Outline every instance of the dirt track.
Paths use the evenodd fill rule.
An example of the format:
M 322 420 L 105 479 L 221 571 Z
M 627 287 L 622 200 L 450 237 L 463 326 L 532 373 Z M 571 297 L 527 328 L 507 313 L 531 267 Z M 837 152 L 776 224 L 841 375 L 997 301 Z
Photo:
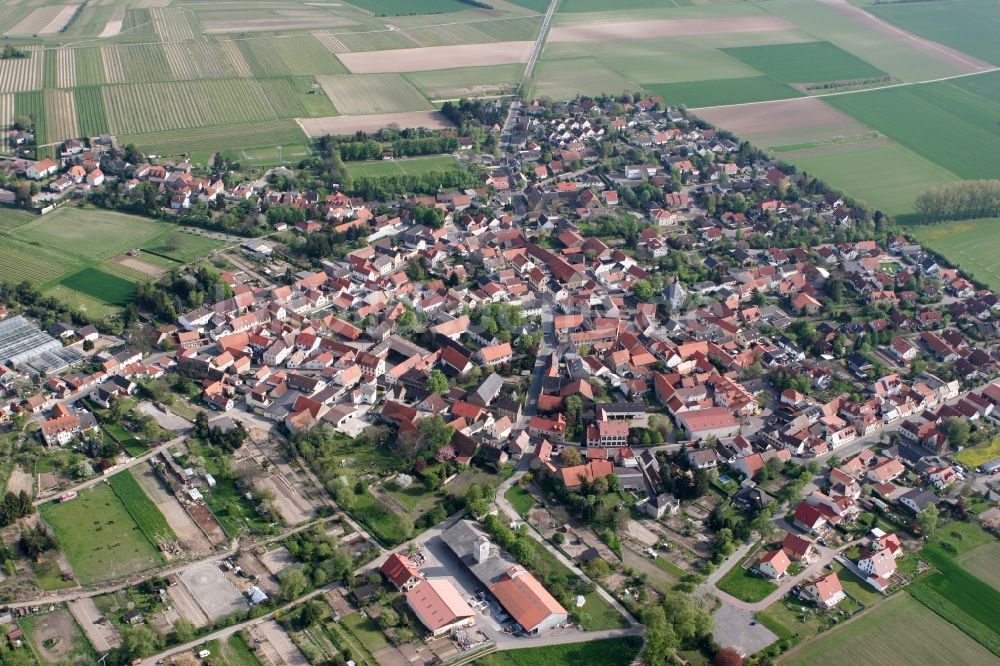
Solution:
M 426 71 L 451 68 L 459 65 L 463 67 L 526 63 L 534 46 L 534 42 L 525 41 L 473 44 L 386 50 L 360 53 L 342 53 L 337 56 L 352 73 L 388 73 Z
M 295 119 L 309 137 L 318 137 L 330 134 L 352 134 L 359 130 L 373 132 L 392 125 L 400 127 L 423 127 L 429 129 L 443 129 L 453 126 L 441 113 L 431 111 L 361 115 L 354 115 Z
M 678 37 L 702 35 L 763 32 L 767 31 L 794 30 L 796 26 L 778 17 L 761 16 L 753 17 L 627 21 L 615 23 L 595 23 L 551 28 L 548 42 L 584 42 L 627 41 L 665 37 Z
M 844 0 L 819 0 L 825 5 L 858 23 L 918 50 L 933 58 L 967 73 L 993 69 L 993 65 L 941 44 L 915 35 L 881 19 Z

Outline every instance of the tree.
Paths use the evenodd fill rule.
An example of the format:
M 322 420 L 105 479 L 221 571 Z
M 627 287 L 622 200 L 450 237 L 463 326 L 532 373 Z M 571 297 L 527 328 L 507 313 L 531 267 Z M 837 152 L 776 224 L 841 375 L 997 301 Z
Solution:
M 427 382 L 427 389 L 433 393 L 443 394 L 448 391 L 449 384 L 447 378 L 440 369 L 435 368 L 431 372 Z
M 656 605 L 644 607 L 641 613 L 641 621 L 646 627 L 646 649 L 643 655 L 645 663 L 649 666 L 666 666 L 673 663 L 673 651 L 678 645 L 677 637 L 667 619 L 662 606 Z
M 963 447 L 967 444 L 971 430 L 968 420 L 953 417 L 949 417 L 938 426 L 940 431 L 950 440 L 951 444 L 957 447 Z
M 643 279 L 639 279 L 633 285 L 633 295 L 639 300 L 644 302 L 648 301 L 653 297 L 654 291 L 652 285 L 649 280 Z
M 299 620 L 303 626 L 311 626 L 321 619 L 323 614 L 322 607 L 317 601 L 311 600 L 304 603 L 300 611 Z
M 742 666 L 744 662 L 743 656 L 733 647 L 725 647 L 718 651 L 713 658 L 712 662 L 713 666 Z
M 378 626 L 384 630 L 397 626 L 399 624 L 400 620 L 399 614 L 391 608 L 382 608 L 381 612 L 376 620 Z
M 308 582 L 303 572 L 299 569 L 288 572 L 281 578 L 281 598 L 286 601 L 294 600 L 305 593 L 308 587 Z
M 195 627 L 192 622 L 184 618 L 180 618 L 174 625 L 172 635 L 171 642 L 180 644 L 189 642 L 194 638 L 195 632 Z
M 125 629 L 122 636 L 123 648 L 129 658 L 134 658 L 147 656 L 153 654 L 160 648 L 161 642 L 159 638 L 149 627 L 143 626 L 131 627 Z
M 574 447 L 566 447 L 560 454 L 560 462 L 563 467 L 568 467 L 581 465 L 583 461 L 579 450 Z
M 939 522 L 939 510 L 935 504 L 930 504 L 917 514 L 916 521 L 921 531 L 924 536 L 929 536 L 937 529 Z
M 584 568 L 588 576 L 595 580 L 601 580 L 611 574 L 611 567 L 603 558 L 597 557 L 592 560 L 585 565 Z

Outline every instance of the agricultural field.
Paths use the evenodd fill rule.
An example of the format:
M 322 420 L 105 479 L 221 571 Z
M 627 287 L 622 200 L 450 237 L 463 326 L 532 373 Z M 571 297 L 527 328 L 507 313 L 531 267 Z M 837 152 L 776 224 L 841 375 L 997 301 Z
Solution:
M 1000 544 L 995 541 L 978 546 L 959 556 L 956 560 L 963 568 L 978 579 L 987 583 L 996 589 L 1000 591 L 1000 571 L 997 567 L 997 562 L 1000 562 Z
M 956 266 L 993 289 L 1000 289 L 1000 265 L 997 261 L 1000 251 L 1000 218 L 955 221 L 935 224 L 910 226 L 907 230 L 921 243 L 940 253 Z M 955 455 L 959 462 L 974 467 L 1000 456 L 1000 447 L 994 445 L 986 449 L 968 449 Z
M 433 171 L 439 171 L 456 168 L 458 164 L 454 157 L 448 156 L 431 156 L 400 159 L 388 161 L 351 162 L 348 167 L 353 177 L 366 176 L 375 177 L 397 175 L 419 175 Z
M 790 98 L 799 96 L 801 93 L 785 83 L 766 76 L 759 77 L 648 84 L 642 86 L 652 94 L 661 96 L 667 104 L 695 107 L 711 107 Z
M 786 654 L 781 663 L 792 666 L 828 663 L 877 663 L 884 666 L 909 666 L 913 664 L 949 666 L 956 663 L 971 664 L 986 664 L 995 662 L 993 655 L 959 630 L 914 600 L 905 592 L 887 600 L 854 621 L 832 630 Z
M 46 134 L 47 141 L 51 143 L 60 143 L 66 140 L 80 136 L 79 130 L 77 126 L 77 113 L 75 105 L 75 97 L 73 91 L 65 90 L 45 90 L 44 95 L 44 106 Z
M 434 108 L 426 98 L 411 84 L 398 74 L 328 76 L 316 78 L 327 96 L 339 112 L 344 115 L 357 114 L 391 113 L 396 112 L 430 110 Z
M 640 87 L 637 83 L 627 78 L 601 61 L 594 58 L 584 58 L 572 60 L 547 60 L 543 58 L 535 66 L 533 83 L 531 89 L 531 95 L 544 95 L 557 99 L 574 97 L 579 94 L 619 94 L 623 92 L 632 92 Z
M 37 285 L 46 283 L 56 279 L 65 274 L 66 270 L 59 265 L 55 257 L 49 256 L 41 256 L 31 248 L 19 244 L 15 247 L 5 239 L 0 245 L 0 281 L 16 284 L 23 281 L 27 281 Z
M 93 488 L 82 491 L 76 499 L 63 503 L 48 503 L 40 507 L 41 516 L 52 529 L 60 545 L 60 550 L 66 557 L 81 584 L 87 585 L 139 572 L 161 563 L 163 559 L 108 484 L 99 484 Z M 114 561 L 115 567 L 108 567 L 108 561 Z
M 891 215 L 906 215 L 914 212 L 914 202 L 917 196 L 932 187 L 958 179 L 945 169 L 899 145 L 882 141 L 871 141 L 852 144 L 835 144 L 831 146 L 778 153 L 782 158 L 797 166 L 799 170 L 820 178 L 838 189 Z
M 809 83 L 831 81 L 843 81 L 884 76 L 886 74 L 859 58 L 828 42 L 806 42 L 800 43 L 731 48 L 722 51 L 777 80 L 789 83 Z
M 299 75 L 346 74 L 348 70 L 335 55 L 315 38 L 309 35 L 299 35 L 292 38 L 280 39 L 245 39 L 237 42 L 238 48 L 255 76 L 260 77 Z
M 996 124 L 997 109 L 1000 104 L 1000 71 L 943 82 L 825 97 L 824 101 L 871 127 L 907 148 L 962 178 L 1000 178 L 1000 166 L 995 157 L 1000 151 L 1000 125 Z
M 83 666 L 95 663 L 98 657 L 92 646 L 71 614 L 64 606 L 56 610 L 20 619 L 18 623 L 25 635 L 29 648 L 42 666 L 54 665 L 67 666 Z
M 63 207 L 16 229 L 13 233 L 14 238 L 24 243 L 41 247 L 85 260 L 102 260 L 158 240 L 176 230 L 175 226 L 148 219 L 109 211 Z
M 900 2 L 873 3 L 863 5 L 865 10 L 903 29 L 970 54 L 996 65 L 1000 65 L 1000 40 L 996 39 L 1000 31 L 1000 4 L 989 0 L 945 0 L 943 1 L 912 3 Z
M 276 120 L 256 123 L 236 124 L 218 127 L 166 130 L 167 131 L 122 136 L 124 141 L 142 145 L 148 152 L 163 155 L 189 154 L 192 162 L 198 164 L 207 164 L 213 153 L 218 151 L 237 159 L 246 159 L 246 155 L 259 152 L 265 148 L 273 151 L 275 146 L 282 146 L 288 150 L 301 149 L 304 153 L 306 137 L 301 128 L 293 120 Z M 275 161 L 265 163 L 260 166 L 275 165 L 279 163 L 275 155 Z
M 415 14 L 437 14 L 451 12 L 467 11 L 471 6 L 459 0 L 424 0 L 415 6 L 413 0 L 352 0 L 351 4 L 379 16 L 391 16 Z
M 109 478 L 108 482 L 114 492 L 151 543 L 157 544 L 162 540 L 172 540 L 176 538 L 163 515 L 149 497 L 144 492 L 131 472 L 117 473 Z
M 509 92 L 516 88 L 523 74 L 524 66 L 519 64 L 475 67 L 467 67 L 445 70 L 439 70 L 405 73 L 404 77 L 424 94 L 433 100 L 448 99 Z
M 61 279 L 59 284 L 62 286 L 99 300 L 109 305 L 124 306 L 133 301 L 135 296 L 135 284 L 123 278 L 96 268 L 88 267 Z

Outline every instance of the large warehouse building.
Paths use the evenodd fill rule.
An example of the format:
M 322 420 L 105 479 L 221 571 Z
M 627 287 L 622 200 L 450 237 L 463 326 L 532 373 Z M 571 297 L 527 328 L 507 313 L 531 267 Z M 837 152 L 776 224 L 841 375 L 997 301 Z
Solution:
M 83 357 L 76 349 L 64 348 L 61 342 L 21 316 L 15 316 L 0 322 L 0 364 L 7 365 L 19 370 L 50 373 L 60 370 Z

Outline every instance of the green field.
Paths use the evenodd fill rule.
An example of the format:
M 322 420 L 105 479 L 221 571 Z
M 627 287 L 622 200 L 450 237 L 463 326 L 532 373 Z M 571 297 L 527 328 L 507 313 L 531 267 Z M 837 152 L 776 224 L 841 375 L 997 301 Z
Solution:
M 986 544 L 981 545 L 965 553 L 957 558 L 957 562 L 972 575 L 1000 591 L 1000 569 L 997 565 L 1000 560 L 1000 543 L 992 541 Z
M 933 542 L 921 551 L 922 558 L 927 559 L 938 571 L 925 576 L 912 584 L 913 587 L 929 587 L 995 633 L 1000 635 L 1000 590 L 983 584 L 980 580 L 960 566 L 950 554 Z
M 631 663 L 642 645 L 642 638 L 626 637 L 570 644 L 513 650 L 493 653 L 476 660 L 477 666 L 552 666 L 565 664 L 613 666 L 626 666 Z
M 122 502 L 129 513 L 149 540 L 155 544 L 164 541 L 175 540 L 176 536 L 160 511 L 139 485 L 132 472 L 116 474 L 109 479 L 109 483 L 116 495 Z
M 799 97 L 801 93 L 787 84 L 766 76 L 758 77 L 646 84 L 643 87 L 652 94 L 661 96 L 668 105 L 685 105 L 689 107 L 709 107 Z
M 65 277 L 60 281 L 60 285 L 82 293 L 111 305 L 125 306 L 134 300 L 135 292 L 135 284 L 114 274 L 108 273 L 95 268 L 84 268 L 82 270 Z
M 219 659 L 221 664 L 228 666 L 260 666 L 261 662 L 250 647 L 242 634 L 233 634 L 224 643 L 219 640 L 211 641 L 206 646 L 212 654 L 214 659 Z
M 996 121 L 1000 95 L 1000 71 L 948 81 L 826 97 L 824 101 L 880 132 L 930 161 L 962 178 L 1000 178 L 1000 164 L 995 157 L 1000 151 L 1000 125 Z
M 305 145 L 306 138 L 300 127 L 292 120 L 275 120 L 244 124 L 234 124 L 222 127 L 178 129 L 124 136 L 123 140 L 142 146 L 151 153 L 165 155 L 190 154 L 192 163 L 207 165 L 214 152 L 221 152 L 229 155 L 236 160 L 244 159 L 243 152 L 251 153 L 266 147 L 272 148 L 277 145 L 292 147 Z
M 842 81 L 884 76 L 885 73 L 859 58 L 828 42 L 821 41 L 721 49 L 721 50 L 776 80 L 788 83 L 809 83 L 829 81 Z
M 519 485 L 515 484 L 506 492 L 505 497 L 511 504 L 515 510 L 522 518 L 526 518 L 529 511 L 534 507 L 536 502 L 532 496 Z
M 96 209 L 84 209 L 73 207 L 63 207 L 18 228 L 11 234 L 15 239 L 24 243 L 89 260 L 104 259 L 121 254 L 130 249 L 143 246 L 177 229 L 171 225 L 145 218 Z
M 351 0 L 350 4 L 354 5 L 378 15 L 390 16 L 416 14 L 433 14 L 469 10 L 471 6 L 458 0 L 422 0 L 418 3 L 414 3 L 413 0 Z
M 456 168 L 458 164 L 454 157 L 448 156 L 429 156 L 389 160 L 358 162 L 350 163 L 349 170 L 354 177 L 365 176 L 374 177 L 396 175 L 419 175 L 433 171 L 441 171 Z
M 88 585 L 110 579 L 122 577 L 147 569 L 162 562 L 162 558 L 110 487 L 103 483 L 80 493 L 76 499 L 61 504 L 49 503 L 40 506 L 41 516 L 52 529 L 59 543 L 60 550 L 66 557 L 82 585 Z
M 896 144 L 877 142 L 861 142 L 854 146 L 837 145 L 826 149 L 810 149 L 780 154 L 781 158 L 796 165 L 799 170 L 824 180 L 830 185 L 891 215 L 913 213 L 915 198 L 929 188 L 958 179 L 945 169 Z
M 738 565 L 734 565 L 715 585 L 721 590 L 737 598 L 747 602 L 754 602 L 761 601 L 778 588 L 770 579 L 754 574 Z
M 820 637 L 787 654 L 781 663 L 796 666 L 837 663 L 878 664 L 882 666 L 910 666 L 915 663 L 924 666 L 951 666 L 955 664 L 995 664 L 995 657 L 960 631 L 903 593 L 893 597 L 849 623 L 825 633 Z
M 525 66 L 518 64 L 474 67 L 406 73 L 402 76 L 430 98 L 452 98 L 472 95 L 483 92 L 493 92 L 513 88 L 520 81 Z
M 640 87 L 636 82 L 632 81 L 605 63 L 595 58 L 582 58 L 570 60 L 547 60 L 544 55 L 536 65 L 532 87 L 532 94 L 549 96 L 555 99 L 572 98 L 581 94 L 619 94 L 626 91 L 631 92 Z
M 952 263 L 970 275 L 995 289 L 1000 289 L 1000 264 L 996 261 L 1000 250 L 1000 218 L 957 221 L 925 225 L 915 225 L 907 229 L 920 243 L 942 254 Z M 1000 456 L 1000 438 L 996 438 L 989 447 L 965 450 L 954 456 L 960 463 L 975 467 Z
M 362 75 L 327 76 L 317 77 L 317 80 L 339 113 L 347 115 L 429 110 L 434 108 L 418 89 L 398 74 L 366 74 Z
M 910 32 L 928 38 L 1000 66 L 1000 4 L 992 0 L 940 0 L 931 2 L 892 2 L 867 4 L 865 10 Z

